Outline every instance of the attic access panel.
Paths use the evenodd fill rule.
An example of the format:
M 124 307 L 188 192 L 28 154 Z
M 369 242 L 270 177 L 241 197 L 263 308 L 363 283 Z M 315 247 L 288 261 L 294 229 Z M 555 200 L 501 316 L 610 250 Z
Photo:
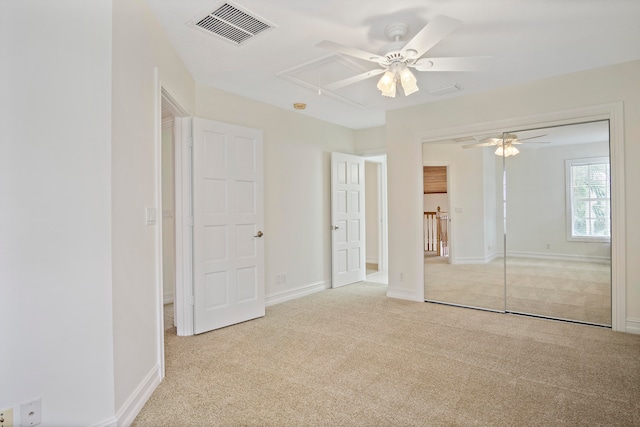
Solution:
M 362 108 L 371 107 L 387 100 L 379 95 L 379 92 L 375 90 L 375 80 L 367 80 L 332 91 L 324 88 L 325 85 L 365 72 L 369 70 L 368 64 L 363 64 L 359 61 L 337 55 L 330 55 L 294 67 L 277 73 L 277 76 L 295 84 L 330 97 L 351 106 Z

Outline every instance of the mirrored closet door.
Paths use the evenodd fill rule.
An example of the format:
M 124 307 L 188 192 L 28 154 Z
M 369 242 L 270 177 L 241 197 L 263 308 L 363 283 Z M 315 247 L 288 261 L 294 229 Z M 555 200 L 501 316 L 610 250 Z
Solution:
M 462 306 L 560 319 L 607 326 L 611 325 L 611 277 L 609 124 L 607 120 L 538 129 L 521 129 L 490 135 L 423 144 L 424 184 L 424 244 L 425 300 Z M 432 185 L 439 179 L 440 187 Z M 440 168 L 440 178 L 435 172 Z M 445 174 L 443 187 L 442 169 Z
M 611 325 L 611 224 L 609 140 L 609 121 L 599 121 L 556 127 L 512 132 L 522 143 L 512 145 L 520 152 L 505 158 L 506 260 L 506 311 L 607 326 Z
M 425 300 L 497 311 L 505 311 L 504 262 L 500 249 L 503 238 L 503 213 L 496 208 L 498 200 L 502 201 L 502 157 L 496 156 L 493 151 L 480 148 L 462 148 L 462 145 L 475 144 L 475 140 L 471 139 L 462 144 L 451 141 L 445 141 L 423 144 L 423 160 L 425 181 L 424 192 L 424 258 Z M 444 189 L 431 189 L 428 184 L 435 179 L 429 176 L 429 169 L 444 166 L 446 173 Z M 442 242 L 442 231 L 446 226 L 447 252 L 437 251 Z M 428 243 L 436 239 L 436 248 Z

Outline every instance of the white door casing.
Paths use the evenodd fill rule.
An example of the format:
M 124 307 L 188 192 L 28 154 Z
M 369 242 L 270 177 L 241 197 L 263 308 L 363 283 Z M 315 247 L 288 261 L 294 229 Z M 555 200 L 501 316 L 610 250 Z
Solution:
M 332 244 L 332 287 L 334 288 L 365 280 L 366 272 L 365 236 L 364 185 L 364 159 L 357 156 L 333 152 L 331 156 L 331 222 Z
M 200 333 L 263 316 L 265 312 L 264 283 L 264 241 L 262 234 L 264 223 L 263 152 L 262 131 L 198 118 L 193 118 L 193 247 L 194 333 Z

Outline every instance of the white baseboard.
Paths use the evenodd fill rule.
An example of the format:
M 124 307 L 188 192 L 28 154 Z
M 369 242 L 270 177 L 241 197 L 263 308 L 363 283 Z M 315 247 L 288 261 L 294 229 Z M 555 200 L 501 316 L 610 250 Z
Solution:
M 161 381 L 162 377 L 159 364 L 153 368 L 138 386 L 123 405 L 116 413 L 117 425 L 119 427 L 129 427 L 144 405 L 150 397 Z
M 578 255 L 551 253 L 542 253 L 518 251 L 511 251 L 507 252 L 507 257 L 525 258 L 554 260 L 567 261 L 584 262 L 604 264 L 610 264 L 611 260 L 605 257 Z M 452 264 L 486 264 L 498 258 L 502 258 L 502 253 L 495 253 L 485 257 L 457 257 L 452 260 Z
M 172 293 L 168 294 L 164 294 L 163 297 L 163 304 L 169 304 L 174 302 L 174 294 Z
M 398 299 L 408 300 L 413 301 L 420 301 L 417 296 L 415 291 L 407 290 L 397 289 L 387 288 L 387 297 Z
M 317 283 L 303 286 L 285 291 L 270 294 L 265 297 L 265 305 L 269 306 L 281 303 L 287 301 L 295 299 L 318 292 L 326 290 L 329 288 L 328 284 L 325 282 L 319 282 Z
M 507 256 L 512 257 L 519 257 L 541 259 L 545 259 L 565 261 L 587 262 L 591 263 L 610 264 L 612 260 L 608 257 L 582 255 L 542 252 L 544 253 L 517 251 L 507 251 Z
M 640 319 L 631 318 L 627 318 L 626 323 L 626 332 L 629 333 L 636 334 L 640 334 Z
M 92 427 L 118 427 L 117 420 L 115 416 L 109 419 L 102 422 L 98 424 L 93 425 Z
M 452 264 L 469 265 L 482 264 L 486 264 L 494 260 L 497 256 L 490 256 L 488 257 L 457 257 L 452 260 Z

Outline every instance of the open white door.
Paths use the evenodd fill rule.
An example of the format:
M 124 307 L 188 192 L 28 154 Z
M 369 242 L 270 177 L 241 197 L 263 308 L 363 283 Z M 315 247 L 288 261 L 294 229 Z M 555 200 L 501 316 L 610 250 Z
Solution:
M 201 119 L 193 118 L 193 241 L 194 333 L 200 333 L 263 316 L 265 312 L 264 285 L 264 243 L 261 237 L 264 223 L 263 204 L 263 158 L 262 131 Z
M 357 156 L 333 152 L 331 156 L 331 218 L 332 240 L 332 287 L 334 288 L 365 280 L 366 273 L 365 234 L 365 216 L 364 209 L 365 205 L 364 178 L 364 159 Z

